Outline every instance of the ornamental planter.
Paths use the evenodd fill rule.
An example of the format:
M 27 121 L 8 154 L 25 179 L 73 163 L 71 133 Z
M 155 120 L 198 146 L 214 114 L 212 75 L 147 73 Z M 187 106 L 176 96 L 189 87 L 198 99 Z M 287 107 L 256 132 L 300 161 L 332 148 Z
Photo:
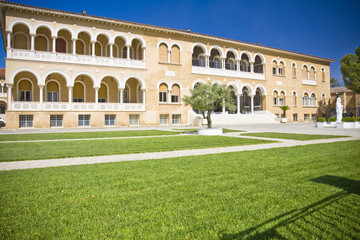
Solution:
M 281 123 L 287 123 L 287 118 L 281 118 Z
M 355 122 L 343 122 L 343 128 L 355 128 Z
M 355 122 L 355 128 L 360 128 L 360 122 Z
M 326 123 L 327 122 L 316 122 L 316 127 L 319 128 L 324 128 L 324 127 Z

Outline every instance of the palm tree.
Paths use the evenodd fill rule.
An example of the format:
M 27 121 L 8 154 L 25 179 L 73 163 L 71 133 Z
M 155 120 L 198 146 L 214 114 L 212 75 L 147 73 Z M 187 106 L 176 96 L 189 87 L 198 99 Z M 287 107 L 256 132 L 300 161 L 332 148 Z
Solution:
M 291 108 L 287 105 L 283 106 L 279 106 L 279 108 L 283 111 L 283 115 L 285 119 L 286 117 L 286 111 L 290 109 Z
M 340 87 L 340 85 L 338 81 L 338 79 L 333 77 L 333 78 L 330 79 L 330 87 L 332 88 L 336 87 Z

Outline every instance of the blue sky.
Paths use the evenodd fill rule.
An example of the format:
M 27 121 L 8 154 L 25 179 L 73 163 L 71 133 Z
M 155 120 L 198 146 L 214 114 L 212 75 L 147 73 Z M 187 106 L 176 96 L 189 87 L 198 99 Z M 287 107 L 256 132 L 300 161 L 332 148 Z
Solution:
M 162 1 L 133 0 L 129 1 L 93 0 L 82 1 L 66 0 L 59 1 L 39 0 L 34 1 L 28 0 L 14 0 L 13 2 L 80 13 L 84 9 L 89 14 L 136 22 L 185 30 L 189 28 L 194 32 L 238 40 L 253 43 L 259 42 L 263 45 L 317 56 L 336 60 L 331 65 L 331 77 L 338 78 L 342 85 L 342 76 L 340 70 L 340 58 L 349 53 L 354 53 L 356 48 L 360 45 L 360 18 L 359 14 L 360 0 L 345 0 L 341 1 L 327 0 L 304 0 L 300 1 L 282 0 L 216 0 L 198 1 L 194 0 Z M 0 58 L 0 68 L 5 66 L 4 60 L 5 54 L 3 46 L 1 46 Z

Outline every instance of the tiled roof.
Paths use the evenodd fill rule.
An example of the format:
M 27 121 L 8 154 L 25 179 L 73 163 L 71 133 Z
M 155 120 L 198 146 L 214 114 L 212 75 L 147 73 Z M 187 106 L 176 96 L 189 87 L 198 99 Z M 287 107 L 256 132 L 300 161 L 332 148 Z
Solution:
M 315 56 L 296 52 L 270 47 L 236 40 L 219 37 L 198 33 L 181 30 L 165 27 L 163 27 L 147 24 L 138 23 L 134 22 L 121 20 L 105 17 L 96 16 L 87 14 L 78 13 L 67 11 L 33 6 L 1 0 L 0 1 L 0 6 L 2 4 L 9 5 L 13 7 L 21 7 L 46 11 L 51 12 L 56 12 L 60 14 L 64 14 L 73 15 L 73 17 L 86 18 L 98 19 L 99 20 L 115 22 L 120 24 L 131 25 L 140 27 L 153 29 L 166 31 L 175 32 L 182 34 L 191 35 L 195 37 L 211 38 L 214 40 L 218 40 L 227 41 L 240 44 L 248 45 L 262 49 L 277 51 L 280 51 L 285 53 L 290 54 L 300 55 L 305 57 L 316 58 L 316 59 L 328 62 L 334 62 L 334 60 L 332 59 L 320 57 Z

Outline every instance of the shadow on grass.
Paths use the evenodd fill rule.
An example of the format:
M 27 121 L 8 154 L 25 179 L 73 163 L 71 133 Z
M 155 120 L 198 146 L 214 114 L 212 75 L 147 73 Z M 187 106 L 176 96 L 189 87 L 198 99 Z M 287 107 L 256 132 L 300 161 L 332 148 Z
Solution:
M 341 191 L 300 209 L 295 209 L 270 219 L 260 224 L 235 234 L 224 234 L 219 238 L 224 240 L 233 239 L 287 239 L 291 238 L 296 239 L 305 239 L 310 237 L 322 239 L 326 236 L 333 238 L 355 239 L 359 237 L 360 228 L 357 210 L 360 208 L 360 204 L 353 204 L 358 202 L 358 197 L 350 194 L 360 195 L 360 181 L 334 176 L 326 175 L 309 180 L 313 182 L 330 185 L 342 189 Z M 339 215 L 341 219 L 341 225 L 338 222 Z M 347 196 L 351 197 L 349 203 Z

